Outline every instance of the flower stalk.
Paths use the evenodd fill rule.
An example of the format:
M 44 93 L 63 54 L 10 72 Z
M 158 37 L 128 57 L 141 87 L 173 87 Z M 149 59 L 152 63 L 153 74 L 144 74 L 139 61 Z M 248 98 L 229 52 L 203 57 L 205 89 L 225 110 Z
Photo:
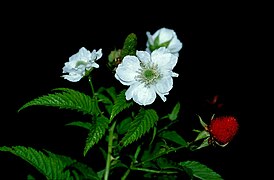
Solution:
M 110 168 L 111 160 L 113 144 L 113 137 L 114 139 L 113 135 L 116 123 L 116 122 L 115 120 L 109 130 L 108 146 L 108 150 L 107 154 L 106 165 L 104 177 L 104 180 L 108 180 L 109 176 Z

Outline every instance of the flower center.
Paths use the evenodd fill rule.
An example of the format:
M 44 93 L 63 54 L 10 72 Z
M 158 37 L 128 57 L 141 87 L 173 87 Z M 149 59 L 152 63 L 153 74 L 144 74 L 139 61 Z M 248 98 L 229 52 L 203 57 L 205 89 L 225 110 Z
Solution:
M 145 86 L 149 86 L 156 83 L 159 78 L 160 80 L 161 76 L 161 75 L 158 69 L 158 66 L 153 64 L 141 64 L 141 68 L 139 69 L 138 74 L 136 77 L 136 80 L 140 82 L 145 84 Z
M 80 61 L 77 61 L 75 66 L 76 68 L 82 65 L 85 66 L 87 65 L 87 62 L 79 60 Z

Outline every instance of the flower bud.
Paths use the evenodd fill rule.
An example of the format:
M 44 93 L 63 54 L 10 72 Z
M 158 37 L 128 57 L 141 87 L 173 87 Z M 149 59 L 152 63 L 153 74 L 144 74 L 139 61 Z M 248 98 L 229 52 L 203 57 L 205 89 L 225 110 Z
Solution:
M 146 45 L 147 46 L 146 51 L 151 52 L 161 47 L 165 47 L 173 54 L 177 56 L 179 55 L 178 51 L 179 52 L 183 46 L 182 42 L 178 39 L 176 34 L 174 30 L 166 28 L 162 28 L 158 30 L 153 34 L 152 36 L 150 32 L 148 32 L 146 33 L 148 38 Z

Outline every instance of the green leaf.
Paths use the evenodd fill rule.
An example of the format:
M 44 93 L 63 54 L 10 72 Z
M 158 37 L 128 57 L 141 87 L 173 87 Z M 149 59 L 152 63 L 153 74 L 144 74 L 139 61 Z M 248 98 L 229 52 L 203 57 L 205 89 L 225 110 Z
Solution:
M 178 164 L 184 167 L 192 170 L 192 172 L 193 176 L 199 179 L 204 180 L 223 180 L 223 178 L 218 174 L 211 169 L 207 167 L 207 166 L 200 163 L 196 161 L 183 161 L 185 162 L 181 162 Z
M 148 162 L 161 156 L 165 154 L 167 154 L 168 150 L 164 147 L 165 145 L 163 141 L 159 141 L 161 142 L 156 142 L 155 146 L 153 147 L 154 146 L 149 146 L 149 149 L 144 151 L 143 156 L 142 154 L 141 161 L 144 162 Z
M 27 180 L 35 180 L 36 178 L 30 174 L 27 175 Z
M 170 115 L 169 113 L 169 119 L 172 121 L 176 120 L 178 116 L 178 114 L 180 110 L 180 103 L 178 102 L 173 109 L 171 113 Z
M 187 147 L 188 145 L 188 143 L 175 131 L 165 131 L 160 134 L 158 135 L 161 137 L 167 139 L 180 145 L 184 147 Z
M 169 160 L 169 159 L 161 157 L 156 160 L 157 164 L 161 169 L 180 169 L 181 170 L 182 168 L 180 169 L 180 166 L 178 166 L 178 164 L 176 162 L 173 162 L 172 160 Z M 183 170 L 182 170 L 183 171 Z
M 117 96 L 116 89 L 113 87 L 106 88 L 104 87 L 100 87 L 97 92 L 98 95 L 102 94 L 106 92 L 107 93 L 106 96 L 107 94 L 110 98 L 108 98 L 108 102 L 106 103 L 111 103 L 115 101 Z M 109 99 L 111 98 L 111 100 Z
M 88 122 L 76 121 L 74 122 L 68 123 L 65 125 L 70 126 L 76 126 L 84 128 L 90 130 L 92 126 L 92 124 Z
M 74 161 L 76 160 L 61 158 L 53 155 L 49 153 L 46 155 L 45 153 L 41 152 L 29 147 L 17 146 L 9 147 L 3 146 L 5 147 L 0 147 L 0 151 L 4 151 L 9 152 L 21 158 L 32 165 L 34 167 L 42 174 L 48 179 L 72 179 L 70 172 L 71 171 L 64 169 L 67 167 L 77 161 Z
M 147 110 L 141 109 L 140 111 L 131 123 L 129 130 L 123 138 L 121 142 L 124 147 L 140 138 L 142 136 L 152 128 L 155 124 L 159 118 L 155 110 L 151 109 Z
M 125 134 L 128 130 L 129 129 L 131 124 L 130 124 L 132 120 L 132 118 L 130 117 L 129 117 L 125 118 L 125 119 L 120 122 L 122 123 L 120 123 L 116 126 L 117 130 L 117 133 L 120 134 Z
M 199 133 L 196 138 L 195 141 L 201 140 L 202 139 L 207 138 L 211 135 L 210 134 L 208 131 L 204 130 L 200 132 Z
M 116 99 L 114 104 L 113 107 L 110 118 L 110 121 L 113 120 L 114 117 L 122 111 L 127 108 L 128 108 L 133 105 L 133 104 L 132 100 L 131 102 L 127 102 L 125 96 L 125 91 L 127 90 L 122 90 L 120 94 L 116 97 L 118 98 Z
M 94 170 L 85 164 L 79 162 L 75 162 L 77 163 L 74 163 L 72 167 L 75 168 L 77 173 L 81 175 L 79 179 L 97 180 L 101 180 L 100 179 L 97 174 L 98 173 L 94 172 Z
M 202 119 L 199 115 L 197 115 L 199 119 L 201 125 L 205 128 L 207 127 L 207 125 Z
M 109 115 L 111 114 L 114 102 L 116 100 L 117 96 L 117 94 L 115 88 L 113 87 L 108 88 L 100 87 L 97 92 L 96 94 L 98 98 L 98 101 L 103 103 L 105 107 L 105 108 L 109 114 Z
M 200 145 L 200 146 L 196 148 L 199 149 L 206 147 L 210 145 L 209 142 L 209 137 L 205 139 L 204 140 Z
M 39 97 L 32 100 L 22 106 L 18 111 L 18 112 L 30 106 L 46 106 L 57 107 L 61 109 L 68 109 L 75 110 L 81 112 L 85 114 L 97 115 L 99 112 L 98 108 L 97 108 L 95 100 L 93 99 L 89 96 L 85 94 L 78 91 L 66 88 L 55 88 L 57 89 L 53 89 L 53 91 L 60 91 L 62 92 L 57 92 Z
M 113 101 L 114 102 L 116 100 L 117 96 L 116 89 L 113 87 L 109 87 L 111 88 L 106 88 L 106 92 L 109 94 Z
M 89 132 L 88 136 L 86 140 L 86 144 L 84 150 L 84 157 L 90 149 L 94 144 L 98 143 L 100 139 L 104 136 L 105 132 L 108 127 L 109 121 L 109 119 L 103 116 L 101 116 L 94 120 Z

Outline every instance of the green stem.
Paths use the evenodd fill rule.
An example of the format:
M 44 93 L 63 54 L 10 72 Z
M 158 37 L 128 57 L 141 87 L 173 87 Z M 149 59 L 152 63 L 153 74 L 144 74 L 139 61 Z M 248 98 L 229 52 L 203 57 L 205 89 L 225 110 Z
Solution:
M 137 168 L 133 167 L 130 169 L 135 170 L 147 172 L 161 174 L 174 174 L 179 172 L 176 171 L 170 171 L 160 170 L 156 170 L 141 168 Z
M 175 121 L 172 121 L 167 125 L 161 129 L 159 131 L 158 129 L 158 134 L 163 131 L 168 129 L 169 127 L 178 122 L 178 120 L 173 120 Z
M 92 80 L 90 75 L 89 74 L 88 78 L 92 93 L 93 97 L 95 101 L 96 107 L 99 113 L 102 114 L 102 113 L 99 107 L 98 102 L 97 96 L 96 96 L 93 84 L 92 85 Z
M 187 148 L 185 146 L 181 146 L 179 147 L 170 149 L 158 154 L 157 156 L 152 156 L 152 157 L 137 164 L 134 166 L 138 166 L 144 164 L 146 162 L 152 161 L 164 155 L 166 155 L 172 152 L 175 152 L 183 148 Z M 136 170 L 135 168 L 134 170 Z
M 131 163 L 130 166 L 129 170 L 128 168 L 127 170 L 123 176 L 122 176 L 121 180 L 125 180 L 129 174 L 131 170 L 132 167 L 133 169 L 133 165 L 137 159 L 138 156 L 141 150 L 141 146 L 139 145 L 136 150 L 135 155 L 134 153 L 134 158 Z
M 88 78 L 92 92 L 93 96 L 95 96 L 95 91 L 92 83 L 91 76 L 88 76 Z
M 108 180 L 110 168 L 111 160 L 112 148 L 113 140 L 113 136 L 114 130 L 116 123 L 116 121 L 114 121 L 114 122 L 109 130 L 108 148 L 107 158 L 106 163 L 105 173 L 104 176 L 104 180 Z

